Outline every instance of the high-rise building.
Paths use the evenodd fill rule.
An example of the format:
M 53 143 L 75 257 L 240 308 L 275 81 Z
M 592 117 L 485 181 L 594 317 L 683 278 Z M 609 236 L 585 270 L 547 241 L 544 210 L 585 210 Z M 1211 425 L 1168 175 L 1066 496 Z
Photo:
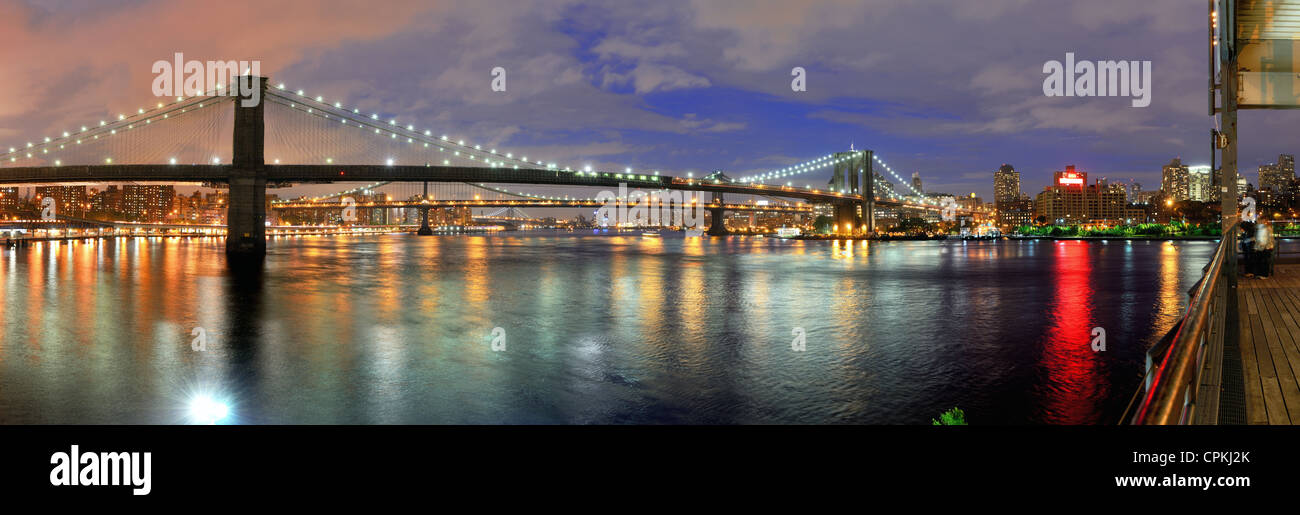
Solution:
M 1162 172 L 1162 185 L 1161 190 L 1165 197 L 1179 202 L 1184 201 L 1189 199 L 1189 190 L 1188 167 L 1182 164 L 1180 158 L 1174 158 L 1169 164 L 1164 166 Z
M 1014 201 L 1020 199 L 1020 174 L 1016 171 L 1012 165 L 1004 164 L 999 169 L 994 172 L 994 199 L 995 203 Z
M 912 186 L 917 194 L 924 195 L 925 190 L 924 190 L 919 172 L 914 172 L 912 176 Z
M 12 214 L 16 212 L 18 208 L 20 200 L 17 187 L 0 187 L 0 213 L 5 214 Z
M 1278 162 L 1259 166 L 1258 187 L 1261 190 L 1268 189 L 1277 192 L 1283 191 L 1295 177 L 1294 157 L 1291 155 L 1284 154 L 1279 155 Z
M 175 196 L 174 186 L 168 185 L 135 185 L 129 184 L 122 187 L 121 213 L 130 220 L 146 222 L 161 222 L 172 213 Z
M 1156 196 L 1160 192 L 1157 190 L 1151 190 L 1147 191 L 1141 191 L 1133 195 L 1133 204 L 1147 205 L 1151 204 Z
M 1127 200 L 1124 187 L 1121 183 L 1108 184 L 1105 179 L 1101 179 L 1093 186 L 1088 205 L 1090 222 L 1118 223 L 1126 217 Z
M 1068 165 L 1065 170 L 1055 172 L 1052 185 L 1047 187 L 1036 197 L 1035 206 L 1037 215 L 1045 218 L 1049 223 L 1065 225 L 1086 223 L 1088 219 L 1087 206 L 1087 172 L 1076 172 L 1074 165 Z
M 969 196 L 960 196 L 956 197 L 957 204 L 961 209 L 974 210 L 982 209 L 984 205 L 983 201 L 975 192 L 971 192 Z
M 1295 179 L 1295 159 L 1293 155 L 1287 154 L 1280 154 L 1276 165 L 1279 172 L 1289 179 Z
M 1038 196 L 1034 204 L 1036 214 L 1046 219 L 1049 223 L 1061 225 L 1073 225 L 1091 223 L 1121 223 L 1127 216 L 1125 196 L 1122 186 L 1106 184 L 1105 180 L 1099 180 L 1090 186 L 1087 182 L 1087 173 L 1076 170 L 1071 164 L 1063 171 L 1055 171 L 1053 184 L 1045 188 Z
M 884 199 L 891 198 L 895 193 L 894 184 L 890 181 L 887 180 L 879 174 L 875 174 L 874 181 L 875 196 Z
M 37 207 L 42 207 L 43 198 L 55 198 L 56 213 L 62 215 L 83 216 L 87 209 L 87 186 L 36 186 Z
M 1211 167 L 1206 165 L 1187 166 L 1188 182 L 1188 198 L 1193 201 L 1204 202 L 1213 202 L 1213 177 Z
M 1035 216 L 1034 203 L 1027 196 L 1023 196 L 1014 200 L 995 203 L 997 208 L 997 224 L 1000 229 L 1008 232 L 1022 226 L 1031 225 Z
M 90 205 L 90 212 L 104 215 L 108 219 L 118 219 L 122 213 L 122 190 L 116 185 L 107 185 L 103 191 L 92 190 L 88 200 Z
M 997 225 L 1004 231 L 1010 231 L 1018 227 L 1031 224 L 1034 217 L 1033 202 L 1020 192 L 1020 175 L 1012 165 L 1004 164 L 994 172 L 994 202 L 997 213 Z

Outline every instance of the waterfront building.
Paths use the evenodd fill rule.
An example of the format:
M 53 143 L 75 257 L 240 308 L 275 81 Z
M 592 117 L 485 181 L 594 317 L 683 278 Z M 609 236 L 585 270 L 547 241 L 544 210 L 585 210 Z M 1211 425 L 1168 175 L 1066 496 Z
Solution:
M 171 215 L 174 208 L 175 190 L 173 185 L 152 185 L 126 184 L 121 187 L 121 203 L 119 211 L 127 220 L 154 223 L 161 222 Z
M 1174 200 L 1176 202 L 1184 201 L 1189 199 L 1189 184 L 1188 167 L 1182 163 L 1180 158 L 1174 158 L 1169 164 L 1164 166 L 1162 170 L 1162 185 L 1161 190 L 1165 198 Z
M 37 186 L 36 191 L 37 202 L 35 206 L 39 209 L 43 208 L 41 203 L 44 198 L 55 198 L 56 213 L 64 215 L 83 216 L 88 208 L 87 201 L 87 186 Z
M 1021 196 L 1020 174 L 1016 171 L 1012 165 L 1004 164 L 994 172 L 994 200 L 995 204 L 1006 202 L 1011 202 L 1018 201 Z
M 1122 186 L 1107 184 L 1105 180 L 1099 180 L 1091 185 L 1087 183 L 1087 173 L 1077 170 L 1071 165 L 1064 170 L 1055 172 L 1052 185 L 1045 188 L 1037 197 L 1034 205 L 1036 217 L 1042 216 L 1049 224 L 1064 225 L 1103 224 L 1117 224 L 1128 218 L 1127 204 Z
M 1211 167 L 1206 165 L 1187 166 L 1188 182 L 1188 196 L 1189 200 L 1200 202 L 1212 202 L 1216 196 L 1213 195 L 1214 187 L 1213 183 L 1214 179 Z

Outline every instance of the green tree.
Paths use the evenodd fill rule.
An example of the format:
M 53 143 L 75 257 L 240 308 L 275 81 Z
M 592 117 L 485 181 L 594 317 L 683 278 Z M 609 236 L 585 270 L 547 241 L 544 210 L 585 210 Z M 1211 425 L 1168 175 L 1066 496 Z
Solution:
M 815 232 L 819 233 L 826 234 L 831 232 L 832 220 L 828 215 L 819 215 L 813 222 Z
M 921 233 L 926 232 L 929 228 L 929 224 L 924 219 L 913 217 L 900 220 L 897 229 L 898 229 L 907 233 Z
M 940 415 L 940 419 L 932 419 L 932 425 L 968 425 L 965 419 L 964 412 L 959 408 L 955 407 Z

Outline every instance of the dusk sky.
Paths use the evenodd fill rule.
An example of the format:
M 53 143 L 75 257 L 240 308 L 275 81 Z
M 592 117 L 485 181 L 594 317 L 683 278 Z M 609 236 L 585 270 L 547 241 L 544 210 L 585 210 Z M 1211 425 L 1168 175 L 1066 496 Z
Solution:
M 874 150 L 905 176 L 919 170 L 929 191 L 979 195 L 991 201 L 992 171 L 1005 162 L 1017 167 L 1030 194 L 1048 184 L 1051 172 L 1071 163 L 1095 177 L 1138 180 L 1147 189 L 1158 188 L 1160 167 L 1178 155 L 1188 164 L 1208 164 L 1211 117 L 1207 115 L 1206 8 L 1204 0 L 1074 1 L 985 0 L 980 2 L 864 1 L 458 2 L 221 1 L 0 0 L 0 88 L 0 144 L 8 147 L 153 103 L 151 64 L 179 52 L 198 60 L 260 60 L 264 76 L 387 118 L 490 146 L 568 165 L 662 170 L 669 174 L 722 169 L 734 177 L 807 160 L 854 146 Z M 1081 60 L 1151 60 L 1154 87 L 1149 108 L 1130 107 L 1130 98 L 1044 97 L 1044 62 L 1063 60 L 1068 51 Z M 1258 165 L 1300 150 L 1300 112 L 1268 111 L 1241 113 L 1242 173 L 1254 184 Z M 807 92 L 791 92 L 792 67 L 807 69 Z M 507 91 L 491 91 L 491 69 L 507 69 Z M 799 181 L 824 185 L 829 171 Z

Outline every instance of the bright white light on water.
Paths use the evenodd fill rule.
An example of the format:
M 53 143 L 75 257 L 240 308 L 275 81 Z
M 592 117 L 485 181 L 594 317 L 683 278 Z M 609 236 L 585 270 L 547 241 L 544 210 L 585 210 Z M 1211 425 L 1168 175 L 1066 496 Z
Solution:
M 192 421 L 196 424 L 202 424 L 209 425 L 216 424 L 227 416 L 229 412 L 229 408 L 225 403 L 217 401 L 207 395 L 199 395 L 190 400 L 189 414 Z

